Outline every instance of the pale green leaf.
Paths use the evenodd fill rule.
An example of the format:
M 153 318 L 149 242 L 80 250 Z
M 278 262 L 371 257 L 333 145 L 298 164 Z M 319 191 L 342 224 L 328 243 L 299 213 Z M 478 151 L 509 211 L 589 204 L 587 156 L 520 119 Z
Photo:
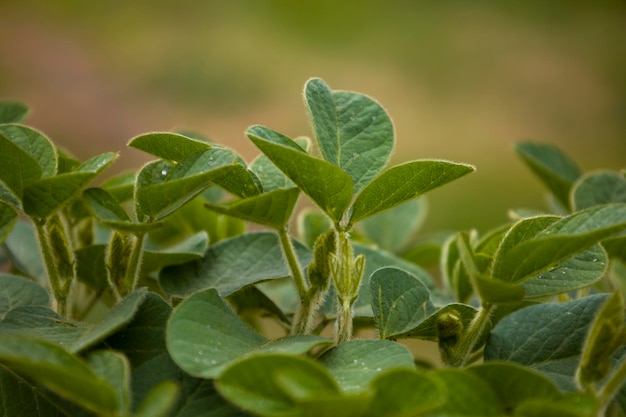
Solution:
M 4 124 L 0 126 L 0 135 L 3 135 L 33 158 L 41 168 L 41 177 L 48 177 L 57 174 L 57 153 L 52 143 L 44 134 L 37 130 L 30 127 L 19 124 Z M 24 167 L 20 167 L 22 170 Z
M 354 224 L 368 217 L 396 206 L 461 177 L 475 170 L 472 165 L 454 163 L 446 161 L 430 160 L 420 160 L 406 163 L 392 167 L 375 178 L 360 192 L 352 206 L 350 224 Z
M 183 264 L 192 261 L 201 259 L 208 248 L 209 244 L 209 239 L 206 231 L 200 231 L 181 242 L 175 245 L 162 250 L 156 248 L 146 247 L 144 251 L 143 260 L 141 267 L 142 273 L 146 274 L 150 272 L 157 271 L 166 266 Z
M 115 389 L 119 403 L 118 410 L 121 414 L 130 411 L 130 367 L 128 362 L 124 355 L 110 350 L 101 350 L 90 353 L 87 358 L 87 363 L 97 376 L 109 383 L 109 385 Z
M 276 132 L 261 126 L 252 126 L 246 133 L 252 142 L 288 177 L 324 211 L 336 224 L 340 221 L 352 198 L 353 192 L 353 185 L 350 176 L 338 167 L 326 161 L 310 156 L 292 140 L 288 142 L 282 138 L 278 141 Z
M 609 171 L 602 171 L 588 174 L 579 178 L 573 186 L 572 195 L 571 193 L 572 208 L 576 211 L 599 205 L 610 203 L 626 203 L 626 177 L 617 172 Z
M 394 130 L 391 120 L 383 107 L 370 97 L 356 93 L 344 91 L 332 91 L 320 78 L 309 79 L 305 86 L 305 99 L 318 143 L 325 159 L 340 167 L 351 176 L 354 183 L 354 192 L 358 191 L 382 170 L 390 158 L 394 144 Z
M 45 271 L 40 250 L 32 250 L 38 247 L 38 241 L 32 224 L 23 220 L 19 220 L 5 241 L 4 246 L 7 251 L 8 256 L 13 266 L 26 275 L 37 280 L 43 285 L 47 285 L 47 279 L 45 276 Z

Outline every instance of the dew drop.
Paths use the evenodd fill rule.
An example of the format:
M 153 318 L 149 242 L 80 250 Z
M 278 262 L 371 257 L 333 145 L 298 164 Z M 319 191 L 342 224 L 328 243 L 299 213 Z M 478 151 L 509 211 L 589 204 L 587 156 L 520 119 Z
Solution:
M 597 262 L 598 260 L 599 259 L 594 257 L 592 260 L 592 262 Z
M 168 173 L 166 169 L 164 169 L 161 171 L 161 175 L 164 176 L 168 174 L 166 173 Z
M 357 358 L 356 360 L 355 358 L 353 361 L 354 364 L 357 364 L 358 362 Z
M 198 355 L 202 356 L 204 353 L 204 351 L 203 350 L 199 350 L 198 353 Z
M 382 371 L 382 368 L 378 367 L 379 368 L 376 368 L 377 373 L 378 372 Z
M 198 357 L 195 357 L 194 360 L 195 363 L 200 363 L 201 361 L 202 360 Z

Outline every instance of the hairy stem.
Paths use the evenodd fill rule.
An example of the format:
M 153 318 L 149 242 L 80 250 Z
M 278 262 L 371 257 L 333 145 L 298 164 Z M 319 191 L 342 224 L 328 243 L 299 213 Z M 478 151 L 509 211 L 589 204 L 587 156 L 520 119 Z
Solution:
M 306 298 L 307 290 L 307 284 L 295 252 L 295 248 L 285 228 L 278 230 L 279 238 L 283 253 L 296 285 L 301 302 Z
M 480 308 L 469 325 L 466 331 L 462 333 L 462 335 L 458 345 L 451 349 L 450 355 L 447 360 L 447 365 L 453 367 L 461 367 L 465 365 L 471 353 L 478 342 L 490 320 L 490 316 L 495 306 L 491 304 L 486 304 Z
M 141 233 L 134 236 L 130 251 L 130 255 L 124 279 L 124 287 L 123 291 L 120 291 L 122 297 L 131 293 L 136 287 L 139 280 L 141 269 L 141 262 L 143 258 L 143 252 L 145 237 L 145 233 Z
M 603 409 L 606 409 L 610 402 L 615 396 L 620 389 L 625 383 L 626 379 L 626 355 L 621 360 L 618 365 L 611 374 L 608 380 L 602 388 L 598 394 L 598 398 L 600 402 Z

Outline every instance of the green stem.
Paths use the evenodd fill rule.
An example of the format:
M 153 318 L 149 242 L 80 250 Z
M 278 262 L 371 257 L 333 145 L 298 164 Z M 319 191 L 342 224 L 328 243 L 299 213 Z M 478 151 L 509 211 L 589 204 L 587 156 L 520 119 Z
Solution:
M 626 354 L 612 373 L 608 380 L 599 392 L 598 398 L 604 410 L 620 389 L 624 384 L 626 380 Z
M 349 341 L 352 337 L 353 327 L 352 304 L 349 300 L 339 298 L 339 304 L 338 302 L 337 321 L 337 330 L 335 336 L 335 340 L 336 344 L 343 343 Z
M 130 258 L 129 258 L 125 277 L 124 278 L 124 290 L 119 292 L 122 297 L 126 296 L 132 292 L 136 287 L 139 280 L 141 269 L 141 262 L 143 257 L 144 243 L 146 235 L 145 233 L 141 233 L 134 236 L 133 243 L 131 249 Z
M 304 335 L 311 334 L 315 326 L 315 320 L 317 316 L 317 311 L 324 295 L 322 291 L 318 288 L 313 288 L 308 291 L 303 299 L 301 299 L 298 309 L 296 311 L 292 324 L 291 335 Z
M 67 301 L 64 295 L 62 280 L 57 267 L 51 245 L 49 241 L 45 225 L 45 220 L 34 221 L 35 224 L 40 248 L 43 258 L 49 282 L 56 304 L 56 311 L 62 316 L 64 316 L 66 312 L 66 303 Z
M 458 345 L 453 348 L 447 361 L 447 364 L 452 367 L 461 367 L 466 365 L 468 358 L 482 335 L 490 319 L 490 316 L 495 306 L 492 304 L 486 304 L 480 308 L 470 323 L 468 328 L 462 335 Z
M 301 302 L 307 297 L 307 284 L 295 252 L 295 249 L 286 229 L 278 229 L 279 240 L 287 263 L 295 282 Z

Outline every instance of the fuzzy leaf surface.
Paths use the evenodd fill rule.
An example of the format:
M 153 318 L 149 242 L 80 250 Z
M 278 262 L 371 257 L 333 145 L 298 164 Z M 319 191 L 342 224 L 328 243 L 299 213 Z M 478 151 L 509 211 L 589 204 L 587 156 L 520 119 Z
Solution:
M 615 234 L 626 228 L 626 204 L 615 203 L 596 207 L 583 210 L 555 221 L 552 216 L 546 216 L 523 220 L 515 225 L 503 240 L 495 257 L 492 274 L 495 278 L 515 283 L 521 282 L 533 276 L 548 270 L 577 254 L 593 246 L 601 240 Z M 545 228 L 537 227 L 537 223 L 545 220 Z M 526 227 L 528 221 L 534 222 L 530 227 Z M 520 233 L 519 228 L 524 229 L 527 233 Z
M 47 177 L 57 174 L 57 153 L 52 143 L 44 134 L 37 130 L 27 126 L 19 124 L 4 124 L 0 126 L 0 135 L 3 135 L 11 141 L 34 159 L 41 168 L 41 177 Z
M 393 268 L 381 268 L 373 273 L 369 280 L 372 309 L 378 326 L 381 339 L 386 339 L 413 329 L 427 317 L 433 313 L 435 309 L 430 300 L 430 291 L 422 282 L 404 270 Z
M 305 86 L 305 99 L 318 143 L 326 160 L 340 167 L 351 176 L 354 183 L 354 192 L 357 192 L 384 168 L 390 157 L 394 144 L 394 130 L 391 120 L 383 107 L 370 97 L 358 93 L 331 90 L 323 80 L 315 78 L 308 81 Z
M 582 174 L 582 172 L 576 163 L 555 146 L 547 144 L 542 144 L 527 142 L 516 144 L 516 150 L 518 154 L 524 162 L 539 178 L 557 199 L 562 206 L 566 208 L 570 208 L 570 203 L 569 198 L 570 190 L 574 183 Z
M 337 223 L 340 221 L 352 198 L 353 192 L 353 185 L 351 177 L 340 168 L 329 162 L 310 156 L 294 142 L 263 126 L 252 126 L 246 133 L 252 142 L 289 178 L 327 214 Z
M 397 165 L 384 172 L 372 180 L 359 194 L 353 204 L 350 223 L 354 224 L 366 218 L 424 194 L 429 191 L 461 177 L 475 170 L 474 166 L 436 160 L 419 160 Z
M 42 170 L 40 166 L 34 158 L 24 150 L 14 143 L 7 137 L 0 132 L 0 153 L 2 156 L 2 164 L 0 164 L 0 179 L 4 186 L 9 189 L 1 194 L 13 193 L 13 197 L 8 195 L 2 199 L 11 203 L 14 198 L 21 199 L 23 195 L 23 191 L 25 187 L 41 178 L 42 174 Z
M 199 290 L 214 287 L 222 297 L 227 296 L 248 285 L 263 281 L 281 278 L 290 276 L 290 272 L 285 264 L 277 235 L 269 232 L 256 232 L 225 240 L 211 246 L 202 259 L 181 265 L 169 266 L 162 270 L 159 277 L 160 286 L 170 296 L 185 297 Z M 294 245 L 301 265 L 307 265 L 311 260 L 311 251 L 295 240 Z
M 608 171 L 591 173 L 583 176 L 574 184 L 571 197 L 573 210 L 577 211 L 598 205 L 610 203 L 626 203 L 626 177 L 617 172 Z

